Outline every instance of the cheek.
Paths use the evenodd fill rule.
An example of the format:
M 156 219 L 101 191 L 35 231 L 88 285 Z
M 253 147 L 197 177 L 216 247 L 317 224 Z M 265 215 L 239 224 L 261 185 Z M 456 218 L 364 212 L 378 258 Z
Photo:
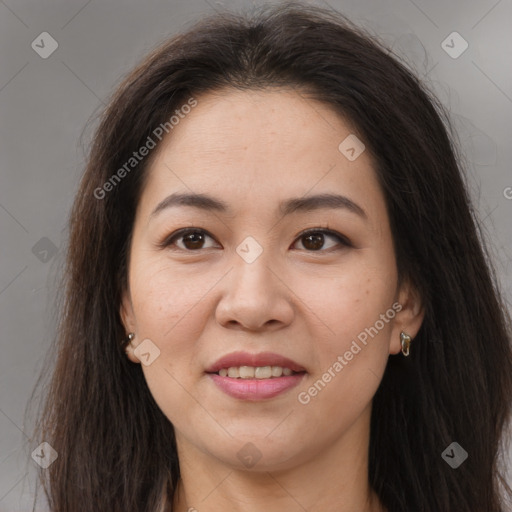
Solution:
M 150 339 L 160 349 L 160 356 L 149 366 L 141 365 L 146 381 L 152 395 L 159 408 L 178 429 L 187 416 L 198 404 L 192 396 L 198 370 L 197 355 L 201 353 L 200 340 L 204 325 L 208 317 L 207 304 L 203 298 L 215 281 L 208 275 L 203 279 L 186 277 L 168 268 L 161 267 L 154 271 L 148 266 L 144 267 L 134 281 L 134 288 L 132 298 L 137 320 L 137 326 L 141 337 Z
M 353 262 L 349 272 L 341 273 L 319 292 L 315 294 L 314 303 L 309 303 L 311 310 L 318 314 L 323 323 L 312 336 L 315 340 L 315 351 L 318 357 L 318 370 L 300 391 L 305 392 L 303 403 L 309 400 L 314 409 L 329 408 L 344 417 L 349 410 L 351 415 L 360 412 L 371 400 L 381 380 L 389 355 L 390 336 L 396 311 L 392 307 L 395 302 L 397 276 L 392 252 L 368 252 Z
M 319 286 L 310 280 L 304 283 L 299 296 L 307 297 L 306 303 L 324 325 L 326 335 L 321 338 L 335 350 L 342 350 L 354 338 L 367 328 L 371 327 L 394 303 L 396 292 L 397 277 L 393 260 L 384 256 L 371 258 L 369 254 L 355 260 L 346 271 L 341 272 L 327 280 L 323 281 L 326 285 Z M 384 328 L 379 324 L 382 334 L 389 333 L 390 323 L 386 323 Z
M 187 270 L 174 267 L 164 257 L 158 255 L 153 258 L 134 260 L 132 268 L 131 295 L 138 326 L 145 336 L 150 338 L 156 342 L 167 344 L 173 341 L 180 343 L 184 331 L 193 333 L 199 326 L 192 320 L 197 318 L 198 306 L 208 289 L 219 279 L 210 272 L 202 272 L 200 276 L 187 273 Z M 180 336 L 173 335 L 180 331 Z
M 331 303 L 332 307 L 322 310 L 328 315 L 325 319 L 332 331 L 327 336 L 315 336 L 315 351 L 318 357 L 317 371 L 309 377 L 297 392 L 297 401 L 304 407 L 309 419 L 316 418 L 321 425 L 326 417 L 333 418 L 332 423 L 329 427 L 323 426 L 326 436 L 337 436 L 340 430 L 347 428 L 369 405 L 379 385 L 388 360 L 390 336 L 394 317 L 396 313 L 393 307 L 393 295 L 383 286 L 380 280 L 374 281 L 366 280 L 368 287 L 372 287 L 372 293 L 366 294 L 367 287 L 354 287 L 352 293 L 345 293 L 340 300 Z
M 134 261 L 131 287 L 132 300 L 137 324 L 137 336 L 139 340 L 150 339 L 159 349 L 160 355 L 151 366 L 142 366 L 148 385 L 155 399 L 163 411 L 174 411 L 178 403 L 180 407 L 188 400 L 183 388 L 190 389 L 194 379 L 197 379 L 197 355 L 201 353 L 199 345 L 202 331 L 209 316 L 205 295 L 219 279 L 209 274 L 193 277 L 175 271 L 163 260 L 159 261 Z

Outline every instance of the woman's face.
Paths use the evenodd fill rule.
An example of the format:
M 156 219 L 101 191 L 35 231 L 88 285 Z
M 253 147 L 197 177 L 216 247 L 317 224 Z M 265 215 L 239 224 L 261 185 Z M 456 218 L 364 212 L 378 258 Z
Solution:
M 227 90 L 198 97 L 198 105 L 174 126 L 152 163 L 136 214 L 129 262 L 129 289 L 124 296 L 121 312 L 126 329 L 137 333 L 133 345 L 142 346 L 128 355 L 133 362 L 140 363 L 149 387 L 159 407 L 175 427 L 179 450 L 184 446 L 236 468 L 284 469 L 306 461 L 350 436 L 352 440 L 366 437 L 372 398 L 378 387 L 390 353 L 399 353 L 401 329 L 414 336 L 421 322 L 418 305 L 409 289 L 398 289 L 396 263 L 386 206 L 368 150 L 363 151 L 350 126 L 325 105 L 288 90 L 243 91 Z M 204 199 L 170 200 L 175 195 L 200 196 Z

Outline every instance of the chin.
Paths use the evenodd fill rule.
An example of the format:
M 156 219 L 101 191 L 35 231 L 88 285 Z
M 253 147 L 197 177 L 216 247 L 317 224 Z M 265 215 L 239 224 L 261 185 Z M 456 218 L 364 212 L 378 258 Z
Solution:
M 211 455 L 234 469 L 256 472 L 263 471 L 275 471 L 286 470 L 298 465 L 308 459 L 308 450 L 305 451 L 304 438 L 290 439 L 271 439 L 266 431 L 249 435 L 246 430 L 244 436 L 238 436 L 232 431 L 233 438 L 227 442 L 204 447 Z

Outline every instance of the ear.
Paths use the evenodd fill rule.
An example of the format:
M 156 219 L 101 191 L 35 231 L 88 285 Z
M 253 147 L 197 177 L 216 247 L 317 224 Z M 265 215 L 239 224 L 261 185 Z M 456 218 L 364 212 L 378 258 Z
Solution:
M 132 332 L 135 333 L 135 338 L 130 343 L 126 345 L 126 350 L 127 356 L 133 363 L 140 363 L 140 359 L 134 355 L 134 350 L 138 344 L 137 337 L 137 330 L 134 313 L 129 291 L 124 290 L 122 294 L 120 308 L 120 316 L 127 335 Z
M 398 292 L 397 303 L 401 308 L 395 316 L 391 335 L 390 354 L 398 354 L 401 350 L 400 333 L 403 331 L 409 335 L 414 340 L 422 324 L 424 317 L 424 310 L 422 301 L 418 291 L 409 280 L 403 283 Z M 411 346 L 414 348 L 414 341 Z

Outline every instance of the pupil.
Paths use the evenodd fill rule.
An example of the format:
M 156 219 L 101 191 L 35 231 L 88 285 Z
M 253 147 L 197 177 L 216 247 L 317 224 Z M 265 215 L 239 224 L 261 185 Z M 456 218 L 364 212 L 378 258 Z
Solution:
M 190 233 L 184 237 L 184 242 L 186 247 L 190 249 L 196 249 L 201 248 L 201 246 L 204 241 L 203 234 L 198 232 L 193 232 L 195 233 Z M 323 245 L 323 234 L 319 233 L 315 234 L 310 234 L 305 236 L 305 241 L 304 246 L 309 249 L 314 250 L 319 250 Z
M 317 233 L 319 234 L 310 234 L 305 236 L 306 240 L 314 240 L 312 244 L 308 247 L 309 244 L 307 243 L 304 244 L 306 248 L 311 248 L 309 249 L 317 250 L 321 248 L 323 244 L 323 234 Z
M 201 244 L 203 241 L 202 237 L 204 236 L 200 233 L 196 232 L 185 235 L 184 242 L 187 248 L 200 248 Z M 194 237 L 198 237 L 199 238 L 194 240 Z M 192 247 L 188 247 L 191 243 Z

